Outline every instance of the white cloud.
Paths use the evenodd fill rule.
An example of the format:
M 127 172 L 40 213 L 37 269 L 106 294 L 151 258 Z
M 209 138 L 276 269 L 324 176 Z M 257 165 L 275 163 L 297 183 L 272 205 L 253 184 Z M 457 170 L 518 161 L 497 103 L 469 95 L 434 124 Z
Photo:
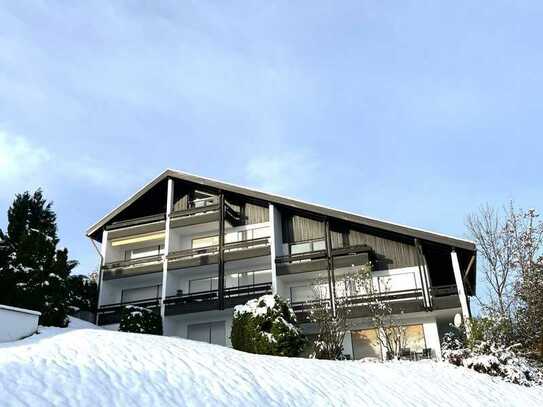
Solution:
M 63 185 L 66 180 L 83 181 L 97 187 L 112 189 L 122 188 L 132 184 L 132 181 L 136 175 L 113 169 L 107 168 L 89 157 L 77 157 L 77 160 L 58 156 L 50 152 L 46 148 L 35 145 L 22 136 L 14 136 L 0 129 L 0 198 L 10 198 L 14 193 L 41 187 L 49 188 L 59 182 Z
M 249 183 L 260 189 L 271 192 L 292 194 L 297 193 L 303 188 L 314 184 L 318 176 L 319 164 L 317 160 L 309 154 L 305 152 L 284 152 L 272 153 L 256 156 L 250 159 L 246 166 L 246 171 Z
M 50 161 L 51 156 L 45 149 L 31 145 L 27 140 L 19 136 L 10 136 L 7 132 L 0 130 L 0 180 L 3 185 L 11 185 L 18 182 L 22 178 L 32 177 Z

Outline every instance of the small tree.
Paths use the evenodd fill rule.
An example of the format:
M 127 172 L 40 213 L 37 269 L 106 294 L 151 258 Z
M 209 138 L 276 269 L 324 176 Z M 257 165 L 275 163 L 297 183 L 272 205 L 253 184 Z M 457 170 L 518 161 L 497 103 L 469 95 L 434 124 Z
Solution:
M 121 320 L 120 322 L 119 331 L 124 332 L 138 333 L 158 335 L 162 335 L 163 333 L 162 319 L 160 315 L 148 309 L 141 307 L 129 305 L 123 307 L 121 314 Z
M 359 270 L 359 271 L 348 276 L 348 282 L 351 293 L 362 294 L 362 306 L 367 310 L 374 325 L 378 331 L 377 337 L 380 344 L 386 351 L 387 358 L 391 358 L 399 359 L 401 355 L 401 350 L 406 346 L 406 328 L 400 323 L 400 319 L 394 314 L 393 309 L 390 303 L 386 298 L 389 291 L 389 286 L 387 281 L 381 287 L 375 284 L 373 275 L 371 265 L 367 265 Z M 404 312 L 400 311 L 400 315 Z
M 297 319 L 291 307 L 277 295 L 264 295 L 257 299 L 250 300 L 244 305 L 235 306 L 231 335 L 231 342 L 234 349 L 251 353 L 281 356 L 298 356 L 302 350 L 305 343 L 305 339 L 297 325 Z
M 317 337 L 313 344 L 312 358 L 334 360 L 341 359 L 343 354 L 343 344 L 345 336 L 349 328 L 348 323 L 348 318 L 350 310 L 347 297 L 343 296 L 335 300 L 335 309 L 333 309 L 328 287 L 328 281 L 323 278 L 317 278 L 313 284 L 313 292 L 314 296 L 313 300 L 308 303 L 309 309 L 308 317 L 309 321 L 315 324 L 317 328 Z

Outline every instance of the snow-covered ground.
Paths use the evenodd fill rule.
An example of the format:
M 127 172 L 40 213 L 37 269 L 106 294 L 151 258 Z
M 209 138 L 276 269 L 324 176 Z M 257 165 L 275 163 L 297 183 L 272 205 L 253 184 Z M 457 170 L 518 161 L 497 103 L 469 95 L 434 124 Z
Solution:
M 543 406 L 543 387 L 525 388 L 465 369 L 432 362 L 365 363 L 352 361 L 338 362 L 250 355 L 222 347 L 175 338 L 113 332 L 99 329 L 89 329 L 92 325 L 81 322 L 71 324 L 71 329 L 47 328 L 40 334 L 20 341 L 0 345 L 0 406 L 42 406 L 47 405 L 80 406 L 338 406 L 346 405 L 359 406 Z

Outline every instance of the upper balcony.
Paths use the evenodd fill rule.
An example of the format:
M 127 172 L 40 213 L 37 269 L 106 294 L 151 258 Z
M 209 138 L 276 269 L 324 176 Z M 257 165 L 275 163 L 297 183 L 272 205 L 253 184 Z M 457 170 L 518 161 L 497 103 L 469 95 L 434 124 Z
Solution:
M 162 271 L 162 254 L 156 254 L 137 258 L 133 258 L 125 260 L 108 262 L 103 267 L 103 279 L 108 280 L 143 274 L 158 272 Z
M 185 209 L 174 211 L 170 214 L 171 223 L 171 227 L 174 228 L 215 222 L 219 222 L 220 218 L 220 205 L 219 198 L 214 196 L 191 200 L 187 204 L 187 208 Z M 225 201 L 224 210 L 224 215 L 225 221 L 233 225 L 239 224 L 240 214 L 227 203 Z
M 316 239 L 288 244 L 288 255 L 276 257 L 277 271 L 277 275 L 285 275 L 323 270 L 327 269 L 327 253 L 324 239 Z M 366 245 L 357 245 L 337 248 L 332 248 L 331 253 L 335 268 L 347 267 L 367 264 L 370 260 L 371 248 Z
M 172 248 L 168 256 L 168 265 L 169 269 L 177 269 L 202 266 L 219 263 L 219 237 L 215 230 L 208 231 L 202 230 L 197 234 L 193 235 L 187 235 L 175 234 L 173 239 Z M 231 228 L 226 231 L 224 239 L 224 261 L 229 262 L 246 259 L 258 258 L 270 255 L 270 232 L 269 225 L 265 224 L 261 224 L 258 226 Z

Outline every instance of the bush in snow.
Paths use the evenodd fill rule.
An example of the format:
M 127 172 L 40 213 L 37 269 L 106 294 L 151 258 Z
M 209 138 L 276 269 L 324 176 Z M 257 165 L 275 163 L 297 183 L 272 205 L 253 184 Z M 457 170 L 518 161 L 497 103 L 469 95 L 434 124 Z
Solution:
M 298 356 L 306 343 L 304 337 L 297 325 L 296 317 L 291 307 L 284 301 L 277 296 L 265 295 L 257 299 L 250 300 L 244 305 L 235 306 L 231 335 L 232 348 L 251 353 L 284 356 Z
M 468 340 L 464 329 L 454 328 L 444 336 L 442 344 L 442 355 L 446 361 L 455 365 L 472 369 L 478 372 L 500 377 L 509 382 L 528 386 L 535 385 L 543 385 L 543 372 L 532 365 L 530 361 L 517 355 L 514 350 L 518 345 L 507 346 L 504 342 L 495 341 L 487 337 L 492 336 L 499 339 L 500 335 L 496 335 L 496 330 L 500 331 L 500 323 L 485 318 L 481 320 L 475 320 L 470 324 L 471 334 Z M 482 330 L 486 326 L 488 330 Z
M 162 319 L 160 315 L 148 309 L 141 307 L 128 305 L 123 307 L 121 314 L 121 319 L 119 329 L 119 331 L 125 332 L 149 334 L 159 335 L 163 335 Z

